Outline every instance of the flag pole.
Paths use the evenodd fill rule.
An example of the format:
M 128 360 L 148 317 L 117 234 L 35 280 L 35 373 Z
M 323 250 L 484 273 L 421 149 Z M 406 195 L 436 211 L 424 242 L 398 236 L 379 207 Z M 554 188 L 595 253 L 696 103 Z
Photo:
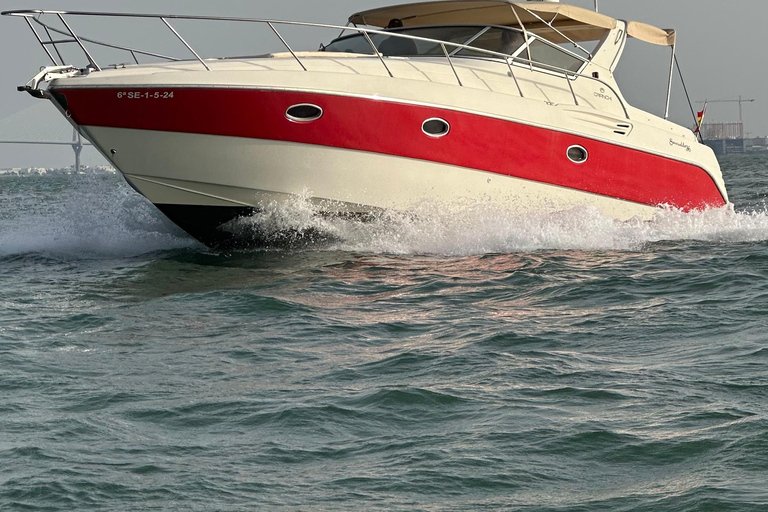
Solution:
M 700 131 L 706 111 L 708 100 L 705 100 L 703 110 L 697 113 L 697 118 L 696 120 L 697 126 L 695 131 L 694 134 L 698 134 L 703 141 L 703 137 Z
M 674 61 L 677 68 L 685 94 L 689 105 L 690 111 L 696 122 L 697 119 L 696 113 L 692 104 L 690 98 L 679 63 L 677 58 L 675 55 Z M 699 135 L 699 139 L 703 141 L 700 134 Z

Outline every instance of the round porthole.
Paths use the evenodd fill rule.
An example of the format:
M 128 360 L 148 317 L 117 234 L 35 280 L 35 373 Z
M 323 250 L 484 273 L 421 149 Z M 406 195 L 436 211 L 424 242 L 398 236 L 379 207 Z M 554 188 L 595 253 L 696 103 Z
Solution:
M 296 122 L 307 122 L 319 119 L 323 114 L 322 108 L 316 105 L 310 104 L 298 104 L 292 106 L 287 109 L 285 114 L 287 119 Z
M 588 153 L 586 149 L 581 146 L 574 145 L 567 148 L 567 155 L 568 159 L 575 163 L 579 164 L 585 162 L 588 157 Z
M 422 125 L 422 131 L 427 135 L 431 137 L 438 138 L 447 135 L 450 129 L 450 125 L 444 120 L 439 118 L 431 118 L 424 121 Z

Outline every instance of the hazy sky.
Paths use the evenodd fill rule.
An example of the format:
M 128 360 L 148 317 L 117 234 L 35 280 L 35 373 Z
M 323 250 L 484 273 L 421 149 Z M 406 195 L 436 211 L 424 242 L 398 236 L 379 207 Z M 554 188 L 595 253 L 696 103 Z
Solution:
M 728 2 L 709 0 L 599 0 L 600 12 L 617 18 L 637 20 L 678 31 L 678 56 L 692 100 L 748 98 L 757 100 L 744 105 L 745 130 L 754 135 L 768 135 L 768 74 L 765 55 L 768 39 L 765 21 L 768 17 L 768 0 L 735 0 Z M 271 1 L 249 0 L 221 0 L 214 2 L 199 0 L 0 0 L 0 10 L 37 9 L 139 12 L 231 16 L 325 22 L 343 25 L 352 12 L 403 1 L 399 0 L 289 0 Z M 35 99 L 14 89 L 32 77 L 39 67 L 50 63 L 22 19 L 2 17 L 0 25 L 0 119 L 32 105 Z M 669 59 L 668 49 L 631 41 L 616 74 L 622 91 L 631 104 L 658 114 L 662 113 Z M 177 27 L 205 56 L 251 54 L 279 49 L 270 33 L 252 26 L 217 28 L 212 39 L 201 24 L 182 25 Z M 168 38 L 162 26 L 142 25 L 138 31 L 127 24 L 102 25 L 91 30 L 87 18 L 72 19 L 75 31 L 100 39 L 118 38 L 121 43 L 146 49 L 171 48 L 174 55 L 184 56 L 177 42 Z M 72 153 L 70 149 L 0 144 L 0 168 L 27 166 L 62 166 L 72 164 Z M 329 32 L 307 33 L 287 31 L 285 35 L 292 45 L 300 49 L 316 49 L 320 42 L 326 42 L 335 35 Z M 691 125 L 690 112 L 677 76 L 673 96 L 672 119 L 682 124 Z M 737 121 L 739 106 L 735 103 L 714 104 L 708 107 L 708 121 Z M 90 164 L 104 163 L 93 149 L 84 151 L 84 162 Z M 562 0 L 566 3 L 592 8 L 593 0 Z M 51 117 L 58 115 L 51 106 Z

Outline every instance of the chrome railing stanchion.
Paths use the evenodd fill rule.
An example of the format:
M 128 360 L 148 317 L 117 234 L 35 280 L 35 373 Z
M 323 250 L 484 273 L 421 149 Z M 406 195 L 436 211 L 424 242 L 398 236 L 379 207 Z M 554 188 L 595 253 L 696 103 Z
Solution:
M 47 25 L 43 25 L 45 29 L 46 34 L 50 40 L 44 44 L 49 44 L 53 46 L 62 64 L 62 65 L 66 65 L 63 57 L 57 45 L 52 36 L 48 26 Z M 66 35 L 62 31 L 58 32 L 62 35 Z M 38 23 L 40 22 L 36 20 Z
M 571 93 L 573 97 L 574 103 L 576 106 L 580 106 L 576 95 L 571 83 L 568 73 L 565 73 L 564 76 L 567 83 L 569 87 Z
M 211 69 L 197 53 L 171 25 L 168 22 L 164 17 L 159 17 L 163 22 L 177 37 L 207 70 L 207 71 L 211 71 Z
M 386 63 L 383 58 L 381 53 L 379 52 L 374 43 L 370 37 L 367 31 L 365 30 L 358 29 L 358 31 L 361 31 L 365 37 L 382 64 L 391 78 L 395 78 L 394 77 Z
M 506 61 L 509 71 L 510 76 L 512 77 L 516 85 L 521 98 L 525 97 L 524 96 L 522 90 L 516 77 L 513 70 L 511 63 L 511 58 L 507 58 Z
M 30 21 L 28 16 L 23 17 L 34 34 L 39 43 L 53 63 L 54 66 L 58 65 L 58 64 L 52 55 L 46 47 L 38 33 Z M 64 65 L 63 61 L 61 65 Z
M 151 52 L 144 51 L 128 47 L 124 47 L 111 44 L 80 36 L 80 40 L 94 44 L 94 45 L 121 50 L 129 52 L 134 52 L 139 54 L 171 61 L 178 61 L 183 59 L 181 59 Z M 44 27 L 50 39 L 52 39 L 49 30 L 62 35 L 66 35 L 66 33 L 53 27 L 44 24 L 37 19 L 36 22 Z
M 307 69 L 302 62 L 291 48 L 283 37 L 279 33 L 275 28 L 271 22 L 267 22 L 268 25 L 275 34 L 281 41 L 305 72 Z
M 58 17 L 62 23 L 67 29 L 72 37 L 73 37 L 84 53 L 91 64 L 96 70 L 100 71 L 101 69 L 98 65 L 85 47 L 82 42 L 79 38 L 74 32 L 66 21 L 61 13 L 57 13 Z
M 459 86 L 463 86 L 463 85 L 460 79 L 451 59 L 447 51 L 444 43 L 441 43 L 441 47 L 445 56 L 446 57 L 451 68 L 456 78 L 459 85 Z

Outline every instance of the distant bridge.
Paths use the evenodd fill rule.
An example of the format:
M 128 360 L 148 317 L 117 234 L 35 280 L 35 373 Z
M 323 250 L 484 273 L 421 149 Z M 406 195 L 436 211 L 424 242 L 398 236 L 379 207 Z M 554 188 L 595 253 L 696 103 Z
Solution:
M 92 145 L 88 142 L 83 140 L 80 134 L 54 111 L 48 102 L 35 102 L 37 103 L 10 116 L 0 119 L 0 144 L 24 144 L 69 146 L 73 149 L 75 157 L 75 171 L 79 173 L 81 165 L 81 154 L 83 147 Z

